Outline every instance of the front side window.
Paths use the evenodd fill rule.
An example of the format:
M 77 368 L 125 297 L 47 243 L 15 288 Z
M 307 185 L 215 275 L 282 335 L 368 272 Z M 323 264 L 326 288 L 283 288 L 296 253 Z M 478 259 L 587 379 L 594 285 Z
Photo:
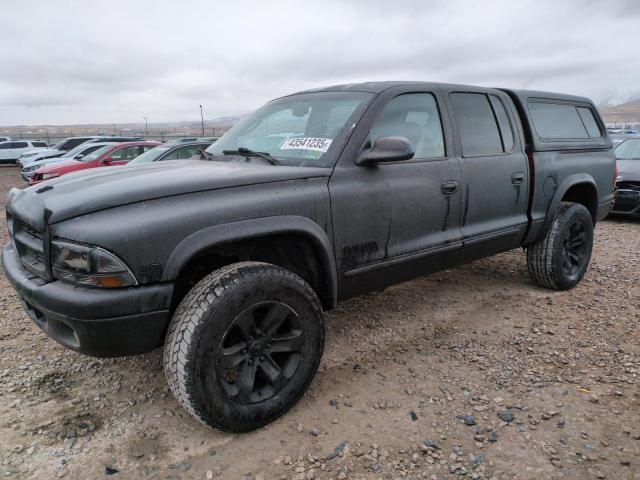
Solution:
M 43 142 L 32 142 L 32 145 L 35 147 L 47 147 L 47 144 Z
M 130 162 L 130 165 L 135 165 L 154 162 L 161 156 L 171 149 L 171 146 L 156 146 L 158 147 L 148 149 L 147 151 L 138 156 Z
M 459 132 L 463 156 L 489 155 L 503 153 L 503 147 L 497 123 L 487 95 L 480 93 L 452 93 L 450 96 Z
M 374 95 L 362 92 L 315 92 L 289 96 L 270 102 L 238 123 L 207 149 L 216 159 L 224 159 L 225 152 L 232 152 L 242 148 L 267 153 L 283 165 L 330 167 L 336 159 L 335 150 L 330 148 L 338 141 L 344 139 L 355 119 Z
M 195 146 L 188 146 L 186 147 L 179 148 L 173 151 L 166 156 L 161 159 L 164 160 L 174 160 L 189 159 L 199 154 L 199 150 L 203 147 Z
M 29 146 L 27 142 L 15 142 L 13 148 L 26 148 Z
M 108 145 L 100 148 L 82 157 L 81 161 L 86 162 L 90 162 L 96 160 L 101 156 L 105 154 L 113 148 L 113 146 Z
M 110 155 L 110 158 L 114 161 L 120 161 L 127 162 L 135 158 L 142 153 L 143 153 L 144 149 L 142 146 L 129 146 L 120 149 Z
M 615 148 L 615 153 L 616 159 L 621 160 L 640 160 L 640 139 L 627 139 Z
M 369 140 L 372 146 L 377 138 L 391 136 L 397 136 L 407 138 L 415 150 L 414 159 L 437 158 L 444 157 L 445 153 L 442 127 L 437 105 L 434 96 L 429 93 L 411 93 L 397 96 L 387 103 L 376 120 L 370 131 Z

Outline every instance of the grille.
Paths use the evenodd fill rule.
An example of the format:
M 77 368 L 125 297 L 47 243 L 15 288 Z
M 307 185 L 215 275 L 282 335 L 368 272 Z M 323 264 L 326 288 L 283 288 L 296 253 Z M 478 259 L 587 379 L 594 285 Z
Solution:
M 46 266 L 44 250 L 43 234 L 39 232 L 23 222 L 15 216 L 8 215 L 9 232 L 14 246 L 22 264 L 25 268 L 33 274 L 43 279 L 47 279 Z
M 639 190 L 640 192 L 640 182 L 634 181 L 620 181 L 616 183 L 616 189 L 633 190 Z

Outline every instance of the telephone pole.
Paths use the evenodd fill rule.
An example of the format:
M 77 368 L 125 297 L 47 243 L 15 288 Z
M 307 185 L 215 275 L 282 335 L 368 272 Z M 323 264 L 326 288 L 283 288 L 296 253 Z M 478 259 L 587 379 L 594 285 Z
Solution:
M 203 109 L 202 105 L 199 105 L 201 114 L 201 133 L 203 137 L 204 135 L 204 124 L 203 113 Z

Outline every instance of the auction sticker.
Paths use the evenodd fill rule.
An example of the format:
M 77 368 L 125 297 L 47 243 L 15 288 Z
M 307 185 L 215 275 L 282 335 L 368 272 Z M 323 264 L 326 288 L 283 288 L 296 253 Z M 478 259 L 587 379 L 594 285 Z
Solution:
M 294 138 L 290 138 L 284 141 L 280 147 L 280 149 L 287 150 L 311 150 L 326 153 L 332 142 L 332 139 L 307 137 L 296 137 Z

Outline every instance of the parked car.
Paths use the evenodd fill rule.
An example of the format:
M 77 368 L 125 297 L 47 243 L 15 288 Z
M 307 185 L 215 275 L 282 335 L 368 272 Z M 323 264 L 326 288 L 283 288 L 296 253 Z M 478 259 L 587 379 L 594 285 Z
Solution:
M 4 136 L 0 136 L 0 143 L 3 142 L 10 141 L 12 140 L 11 137 Z
M 635 216 L 640 216 L 640 137 L 627 139 L 615 148 L 615 153 L 618 171 L 615 185 L 614 198 L 614 203 L 611 213 Z
M 127 163 L 146 151 L 160 144 L 159 142 L 143 141 L 111 144 L 106 145 L 88 154 L 82 158 L 63 161 L 44 166 L 36 170 L 33 174 L 30 180 L 30 185 L 34 185 L 46 180 L 64 175 L 73 172 L 100 167 L 123 165 Z
M 182 160 L 200 156 L 201 152 L 211 145 L 211 141 L 204 143 L 187 143 L 189 144 L 179 143 L 175 144 L 171 143 L 162 144 L 147 151 L 129 162 L 129 166 L 161 161 L 168 160 Z
M 60 157 L 42 158 L 38 160 L 27 162 L 23 167 L 21 171 L 21 176 L 25 182 L 29 183 L 31 178 L 37 169 L 49 164 L 71 160 L 82 160 L 83 157 L 96 150 L 103 147 L 113 145 L 109 142 L 105 142 L 93 143 L 93 140 L 79 145 L 61 156 Z
M 386 82 L 345 85 L 297 93 L 274 100 L 241 121 L 207 149 L 211 161 L 188 160 L 81 173 L 23 190 L 12 189 L 6 201 L 10 244 L 5 247 L 2 259 L 6 275 L 19 294 L 27 313 L 46 333 L 70 349 L 96 356 L 117 356 L 143 353 L 164 345 L 164 366 L 169 386 L 183 407 L 205 424 L 228 431 L 246 431 L 272 422 L 295 404 L 309 386 L 320 363 L 325 338 L 323 313 L 341 301 L 428 273 L 519 247 L 525 248 L 529 272 L 538 285 L 557 290 L 571 289 L 582 279 L 591 258 L 594 224 L 607 215 L 611 206 L 615 163 L 611 142 L 594 104 L 587 98 L 549 93 L 427 83 Z
M 33 162 L 43 159 L 61 157 L 67 152 L 82 144 L 92 142 L 109 142 L 118 143 L 141 140 L 141 137 L 128 137 L 106 136 L 91 136 L 87 137 L 74 137 L 68 138 L 49 148 L 38 151 L 28 151 L 22 154 L 18 160 L 18 164 L 23 167 Z
M 11 163 L 16 163 L 21 154 L 27 151 L 39 150 L 47 148 L 48 146 L 46 142 L 34 140 L 12 140 L 10 141 L 0 142 L 0 164 Z

